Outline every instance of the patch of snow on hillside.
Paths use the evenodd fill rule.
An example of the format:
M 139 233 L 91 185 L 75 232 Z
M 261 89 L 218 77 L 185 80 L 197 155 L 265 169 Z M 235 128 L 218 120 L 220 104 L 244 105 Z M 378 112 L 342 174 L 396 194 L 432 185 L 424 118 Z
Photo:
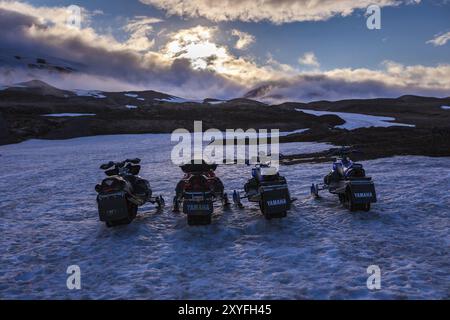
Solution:
M 305 109 L 296 109 L 296 111 L 302 112 L 313 115 L 317 116 L 330 115 L 335 115 L 343 119 L 346 123 L 342 125 L 336 126 L 338 128 L 352 130 L 360 128 L 381 127 L 403 126 L 410 127 L 415 127 L 415 125 L 399 123 L 389 122 L 391 121 L 395 121 L 396 119 L 392 117 L 377 116 L 362 114 L 341 112 L 321 111 Z
M 322 152 L 330 149 L 336 147 L 333 145 L 328 143 L 306 142 L 293 142 L 289 143 L 279 143 L 280 153 L 284 155 L 305 154 Z
M 172 97 L 165 99 L 161 99 L 157 98 L 153 100 L 164 102 L 177 103 L 181 103 L 194 102 L 194 101 L 186 99 L 173 96 Z
M 209 101 L 208 104 L 213 105 L 218 105 L 228 102 L 226 101 Z
M 450 110 L 450 106 L 442 106 L 441 109 L 446 110 Z
M 42 116 L 49 117 L 77 117 L 92 116 L 96 116 L 96 114 L 84 113 L 58 113 L 60 114 L 54 113 L 56 114 L 46 114 Z
M 126 108 L 129 109 L 137 109 L 138 107 L 139 106 L 130 105 L 126 105 Z
M 83 90 L 78 89 L 73 91 L 77 96 L 84 97 L 93 97 L 98 99 L 102 99 L 107 98 L 103 93 L 103 92 L 95 90 Z
M 286 136 L 296 134 L 300 134 L 305 132 L 311 129 L 307 128 L 305 129 L 298 129 L 293 131 L 285 132 L 280 132 L 280 136 Z

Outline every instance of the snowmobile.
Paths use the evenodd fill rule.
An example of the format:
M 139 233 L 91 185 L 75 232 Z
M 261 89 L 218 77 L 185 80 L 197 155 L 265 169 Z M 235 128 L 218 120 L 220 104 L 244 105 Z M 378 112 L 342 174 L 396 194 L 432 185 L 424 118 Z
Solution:
M 323 190 L 327 190 L 332 194 L 338 195 L 339 199 L 343 206 L 351 211 L 356 211 L 361 210 L 366 211 L 370 211 L 371 207 L 371 203 L 377 202 L 377 198 L 374 183 L 371 177 L 367 176 L 362 164 L 356 163 L 349 159 L 349 155 L 358 151 L 347 148 L 342 148 L 337 153 L 338 157 L 334 160 L 332 172 L 325 176 L 323 184 L 312 184 L 311 189 L 312 196 L 319 197 L 319 191 Z
M 107 227 L 112 227 L 131 223 L 136 216 L 139 207 L 148 202 L 156 204 L 159 209 L 164 205 L 164 200 L 162 196 L 152 197 L 152 192 L 149 182 L 138 175 L 141 168 L 140 164 L 141 159 L 128 159 L 122 162 L 115 162 L 111 161 L 100 166 L 100 169 L 104 171 L 107 177 L 101 183 L 96 185 L 95 189 L 98 194 L 97 201 L 100 221 L 106 222 Z
M 295 198 L 291 198 L 286 179 L 278 173 L 277 168 L 271 166 L 270 163 L 259 163 L 259 161 L 252 170 L 252 177 L 244 186 L 244 195 L 241 196 L 241 192 L 235 190 L 233 193 L 233 201 L 238 207 L 243 207 L 241 199 L 247 198 L 251 202 L 259 203 L 259 207 L 265 218 L 269 220 L 273 218 L 282 218 L 287 216 L 287 212 L 290 208 L 292 203 L 297 200 Z
M 214 174 L 217 168 L 216 164 L 212 165 L 208 164 L 204 161 L 197 163 L 193 160 L 191 163 L 180 166 L 185 175 L 176 186 L 176 194 L 173 200 L 173 212 L 180 212 L 180 206 L 182 207 L 183 213 L 187 215 L 187 219 L 188 225 L 211 225 L 214 202 L 221 201 L 222 205 L 226 207 L 229 203 L 228 197 L 224 190 L 224 186 L 220 179 Z

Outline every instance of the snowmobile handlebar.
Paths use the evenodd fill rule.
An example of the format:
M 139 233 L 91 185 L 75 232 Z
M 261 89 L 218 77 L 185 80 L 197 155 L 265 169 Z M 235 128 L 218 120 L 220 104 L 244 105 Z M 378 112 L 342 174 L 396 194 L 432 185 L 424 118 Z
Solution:
M 142 161 L 140 160 L 142 159 L 136 158 L 132 159 L 127 159 L 124 161 L 130 163 L 134 164 L 138 164 Z
M 221 162 L 225 165 L 231 165 L 244 164 L 248 166 L 254 165 L 257 166 L 269 166 L 271 165 L 271 161 L 270 160 L 263 162 L 258 158 L 258 159 L 259 160 L 251 162 L 253 161 L 246 159 L 244 162 L 236 160 L 238 159 L 230 160 L 225 159 Z M 253 158 L 252 160 L 254 160 Z
M 191 163 L 188 163 L 180 166 L 180 167 L 184 173 L 199 173 L 206 172 L 211 170 L 214 171 L 217 169 L 218 165 L 216 164 L 209 164 L 204 161 L 200 163 L 195 163 L 195 161 L 191 161 Z
M 135 159 L 126 159 L 125 161 L 119 162 L 110 161 L 110 162 L 103 164 L 100 167 L 100 169 L 105 170 L 107 170 L 113 167 L 114 166 L 117 168 L 121 168 L 125 166 L 128 163 L 134 164 L 138 164 L 142 161 L 138 158 L 133 158 Z

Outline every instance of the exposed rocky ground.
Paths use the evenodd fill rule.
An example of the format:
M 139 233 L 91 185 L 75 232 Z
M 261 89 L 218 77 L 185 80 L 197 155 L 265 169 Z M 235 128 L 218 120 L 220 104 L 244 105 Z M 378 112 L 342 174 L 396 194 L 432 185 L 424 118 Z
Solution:
M 349 100 L 330 102 L 325 101 L 306 104 L 290 103 L 282 105 L 293 107 L 325 111 L 359 113 L 370 115 L 394 117 L 398 122 L 414 125 L 414 127 L 407 127 L 397 126 L 387 127 L 359 128 L 354 130 L 314 128 L 301 134 L 296 134 L 286 137 L 281 141 L 290 142 L 304 142 L 309 141 L 328 142 L 338 146 L 351 146 L 360 151 L 352 156 L 357 160 L 364 160 L 397 155 L 420 155 L 436 157 L 443 156 L 450 156 L 450 113 L 448 109 L 442 107 L 450 104 L 450 98 L 443 99 L 411 96 L 404 96 L 397 99 Z M 285 156 L 283 162 L 289 164 L 312 161 L 317 162 L 328 161 L 334 156 L 332 152 L 327 151 L 314 154 L 301 154 Z
M 311 130 L 300 135 L 293 135 L 282 139 L 281 141 L 288 142 L 304 142 L 308 141 L 327 142 L 337 146 L 351 146 L 359 152 L 352 154 L 353 160 L 361 160 L 374 159 L 399 155 L 419 155 L 435 157 L 446 157 L 450 156 L 450 127 L 415 128 L 401 127 L 390 127 L 388 128 L 362 128 L 350 131 L 337 129 L 325 131 Z M 312 154 L 308 153 L 282 156 L 282 162 L 285 164 L 294 164 L 306 162 L 329 162 L 335 155 L 332 150 Z
M 308 103 L 287 103 L 270 106 L 260 102 L 244 98 L 225 101 L 206 99 L 202 101 L 188 101 L 181 98 L 154 91 L 134 92 L 104 92 L 81 90 L 70 91 L 57 89 L 40 81 L 33 81 L 12 86 L 0 88 L 0 144 L 8 144 L 20 142 L 29 139 L 65 139 L 85 136 L 119 134 L 158 133 L 169 133 L 178 128 L 193 129 L 194 120 L 203 120 L 203 129 L 215 128 L 223 130 L 230 128 L 279 129 L 286 132 L 304 128 L 310 130 L 281 138 L 283 142 L 304 142 L 308 141 L 329 142 L 335 145 L 343 145 L 354 146 L 363 152 L 359 157 L 366 159 L 397 155 L 450 156 L 450 110 L 441 107 L 450 105 L 450 98 L 443 99 L 411 96 L 405 96 L 395 99 L 348 100 L 334 102 L 324 101 Z M 361 128 L 353 130 L 339 129 L 346 121 L 335 115 L 318 116 L 298 111 L 300 109 L 355 113 L 369 115 L 394 117 L 396 122 L 412 125 L 411 127 Z M 309 154 L 285 155 L 283 160 L 287 164 L 308 161 L 329 161 L 329 153 L 324 152 L 313 155 Z
M 193 129 L 194 120 L 202 120 L 204 129 L 215 128 L 223 130 L 229 128 L 257 128 L 278 129 L 286 131 L 297 129 L 302 126 L 313 127 L 327 127 L 342 124 L 343 120 L 335 116 L 318 117 L 296 111 L 289 106 L 270 107 L 260 102 L 244 99 L 235 99 L 228 101 L 218 101 L 210 99 L 200 102 L 191 102 L 155 91 L 110 93 L 89 91 L 75 93 L 56 89 L 38 81 L 34 81 L 17 87 L 11 87 L 0 91 L 0 120 L 1 144 L 14 143 L 33 138 L 48 139 L 63 139 L 95 135 L 134 133 L 169 133 L 178 128 Z M 68 114 L 66 113 L 89 114 L 96 116 L 58 117 L 49 117 L 44 115 L 53 114 Z
M 358 113 L 381 116 L 387 116 L 396 118 L 397 122 L 414 124 L 419 127 L 446 127 L 450 126 L 450 112 L 440 107 L 450 105 L 450 97 L 442 99 L 440 98 L 413 96 L 404 96 L 394 99 L 385 99 L 345 100 L 333 102 L 327 101 L 318 101 L 305 104 L 299 103 L 285 103 L 280 106 L 290 106 L 294 108 L 310 109 L 326 111 Z

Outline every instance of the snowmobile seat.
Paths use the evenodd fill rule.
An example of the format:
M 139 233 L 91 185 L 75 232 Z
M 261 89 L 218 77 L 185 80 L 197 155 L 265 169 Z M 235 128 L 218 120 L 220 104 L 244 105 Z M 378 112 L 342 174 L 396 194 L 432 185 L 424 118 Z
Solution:
M 360 178 L 365 177 L 365 171 L 363 168 L 362 164 L 355 163 L 350 167 L 345 169 L 345 176 L 348 177 L 358 177 Z
M 103 164 L 100 166 L 100 169 L 105 170 L 107 170 L 114 166 L 115 164 L 114 162 L 110 161 L 110 162 Z
M 195 164 L 193 160 L 191 163 L 187 164 L 181 166 L 182 171 L 185 173 L 199 173 L 211 171 L 215 171 L 217 168 L 217 164 L 208 164 L 204 161 L 200 164 Z
M 127 168 L 132 175 L 138 175 L 140 171 L 141 167 L 140 165 L 130 164 L 129 165 L 128 163 Z
M 150 191 L 148 186 L 148 182 L 140 177 L 136 176 L 128 176 L 126 179 L 131 183 L 133 190 L 134 193 L 139 195 L 148 193 Z

